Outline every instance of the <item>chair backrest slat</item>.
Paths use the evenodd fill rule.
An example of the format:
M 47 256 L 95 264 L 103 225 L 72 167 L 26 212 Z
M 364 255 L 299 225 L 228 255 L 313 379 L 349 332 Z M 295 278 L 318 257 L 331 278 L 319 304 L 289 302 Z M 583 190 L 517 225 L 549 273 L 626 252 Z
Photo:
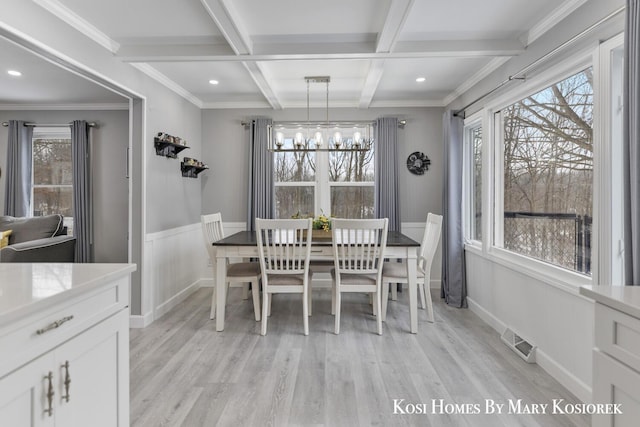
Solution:
M 256 218 L 256 231 L 261 265 L 265 274 L 302 274 L 308 271 L 308 267 L 311 245 L 311 239 L 312 219 L 264 219 Z
M 358 220 L 350 219 L 336 219 L 332 219 L 332 233 L 335 263 L 335 269 L 338 274 L 376 274 L 380 273 L 387 238 L 388 222 L 387 218 Z

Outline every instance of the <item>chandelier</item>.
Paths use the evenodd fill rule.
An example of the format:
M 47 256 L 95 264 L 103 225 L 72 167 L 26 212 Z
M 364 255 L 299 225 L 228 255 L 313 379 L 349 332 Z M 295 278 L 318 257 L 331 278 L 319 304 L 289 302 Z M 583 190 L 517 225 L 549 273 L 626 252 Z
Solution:
M 307 85 L 307 122 L 274 122 L 270 130 L 269 143 L 269 151 L 278 151 L 282 152 L 293 151 L 367 151 L 371 149 L 373 142 L 373 121 L 329 121 L 329 76 L 304 77 Z M 310 83 L 326 83 L 326 113 L 324 121 L 310 121 Z

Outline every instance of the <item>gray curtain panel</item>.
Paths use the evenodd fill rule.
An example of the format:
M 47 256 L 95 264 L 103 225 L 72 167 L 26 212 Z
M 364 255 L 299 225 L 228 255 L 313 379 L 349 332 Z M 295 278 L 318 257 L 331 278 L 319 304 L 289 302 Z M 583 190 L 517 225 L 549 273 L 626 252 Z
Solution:
M 444 145 L 444 181 L 443 204 L 442 261 L 442 296 L 447 304 L 457 307 L 467 307 L 466 296 L 466 273 L 463 242 L 462 217 L 462 183 L 463 161 L 463 122 L 462 118 L 454 116 L 452 111 L 448 110 L 444 112 L 443 123 Z
M 17 217 L 23 217 L 30 216 L 31 212 L 32 161 L 32 145 L 33 127 L 24 125 L 24 121 L 11 120 L 9 123 L 8 133 L 7 156 L 5 186 L 4 211 L 5 215 Z
M 640 45 L 640 0 L 627 0 L 626 5 L 624 86 L 624 126 L 623 142 L 626 160 L 624 167 L 625 195 L 624 199 L 625 235 L 625 283 L 630 284 L 640 285 L 640 57 L 639 53 Z
M 389 231 L 400 231 L 401 227 L 398 184 L 398 118 L 380 118 L 376 120 L 375 129 L 375 190 L 374 207 L 376 218 L 389 218 L 388 227 Z
M 86 121 L 78 120 L 74 120 L 71 126 L 72 155 L 73 175 L 73 200 L 74 222 L 73 233 L 76 238 L 75 255 L 75 262 L 80 263 L 88 263 L 93 261 L 92 247 L 93 227 L 91 179 L 91 169 L 90 150 L 89 127 Z
M 273 170 L 273 153 L 268 150 L 268 139 L 270 134 L 269 130 L 273 120 L 269 118 L 256 118 L 251 120 L 249 136 L 249 173 L 247 215 L 247 231 L 255 231 L 255 217 L 270 219 L 275 217 L 275 201 Z

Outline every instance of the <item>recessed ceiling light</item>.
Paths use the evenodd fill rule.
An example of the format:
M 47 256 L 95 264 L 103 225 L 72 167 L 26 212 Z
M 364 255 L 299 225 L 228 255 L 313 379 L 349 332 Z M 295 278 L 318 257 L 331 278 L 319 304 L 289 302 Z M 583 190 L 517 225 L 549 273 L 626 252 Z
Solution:
M 219 84 L 219 81 L 217 80 L 212 80 L 214 79 L 210 80 L 209 79 L 209 83 L 213 85 L 215 85 Z
M 18 77 L 22 75 L 22 73 L 18 71 L 14 70 L 8 70 L 7 73 L 12 76 Z
M 424 77 L 418 77 L 417 79 L 416 77 L 416 82 L 417 82 L 421 83 L 425 81 L 427 79 Z

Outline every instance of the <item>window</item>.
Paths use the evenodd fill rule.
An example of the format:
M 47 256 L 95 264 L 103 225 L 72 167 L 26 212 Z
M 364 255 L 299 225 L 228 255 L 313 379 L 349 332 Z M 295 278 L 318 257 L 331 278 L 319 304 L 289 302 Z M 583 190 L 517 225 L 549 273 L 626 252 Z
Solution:
M 274 152 L 274 180 L 277 218 L 288 218 L 298 213 L 304 216 L 316 216 L 323 212 L 328 215 L 347 218 L 374 218 L 374 149 L 366 151 L 322 151 Z M 293 138 L 285 138 L 283 148 L 293 148 Z M 348 139 L 343 142 L 345 146 L 350 146 L 352 141 Z M 346 130 L 343 135 L 349 135 Z
M 473 120 L 472 123 L 465 126 L 465 147 L 466 151 L 465 158 L 467 163 L 465 170 L 468 174 L 465 181 L 468 207 L 466 209 L 467 213 L 466 234 L 467 239 L 477 241 L 482 241 L 482 140 L 482 126 L 480 120 Z
M 310 213 L 312 216 L 315 211 L 315 203 L 316 187 L 315 183 L 316 157 L 316 153 L 312 152 L 274 152 L 275 194 L 275 198 L 276 202 L 275 206 L 277 218 L 289 218 L 297 213 L 304 214 Z
M 329 179 L 331 206 L 330 212 L 335 216 L 345 218 L 374 218 L 374 150 L 365 151 L 329 152 Z
M 41 216 L 53 214 L 62 214 L 65 219 L 65 223 L 70 229 L 73 215 L 72 155 L 71 150 L 71 138 L 69 129 L 56 129 L 36 128 L 32 139 L 33 147 L 33 184 L 32 188 L 33 194 L 32 212 L 33 216 Z
M 591 233 L 593 202 L 593 75 L 592 68 L 587 68 L 524 98 L 504 108 L 498 116 L 500 130 L 502 134 L 503 172 L 503 190 L 501 221 L 501 235 L 496 236 L 496 245 L 517 253 L 587 275 L 591 274 Z

